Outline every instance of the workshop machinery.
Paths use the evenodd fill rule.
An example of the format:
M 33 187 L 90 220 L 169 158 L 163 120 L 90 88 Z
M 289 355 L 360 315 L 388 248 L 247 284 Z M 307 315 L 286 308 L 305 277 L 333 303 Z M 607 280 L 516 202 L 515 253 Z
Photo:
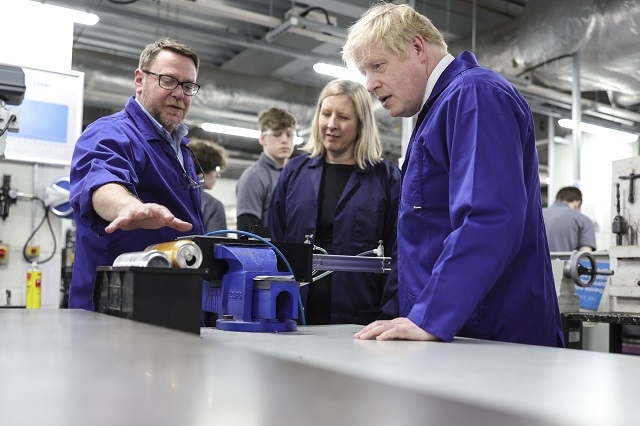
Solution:
M 17 132 L 19 129 L 19 108 L 7 108 L 7 104 L 16 106 L 22 103 L 26 89 L 25 80 L 25 75 L 22 69 L 18 67 L 8 65 L 0 64 L 0 162 L 5 158 L 6 139 L 8 131 Z M 5 204 L 9 202 L 9 198 L 3 198 L 8 195 L 3 192 L 0 196 L 2 210 L 2 217 L 5 218 L 4 214 Z
M 608 340 L 608 351 L 618 353 L 640 353 L 638 342 L 640 335 L 640 247 L 638 243 L 638 231 L 640 227 L 640 198 L 636 192 L 640 189 L 635 180 L 640 177 L 640 156 L 612 162 L 611 218 L 611 237 L 608 254 L 609 270 L 600 271 L 596 269 L 596 264 L 591 258 L 592 254 L 583 254 L 580 258 L 572 256 L 572 265 L 564 265 L 564 270 L 554 262 L 554 273 L 563 323 L 566 346 L 570 348 L 582 348 L 591 346 L 603 348 Z M 598 289 L 601 296 L 596 305 L 585 308 L 581 302 L 576 308 L 577 297 L 571 295 L 571 284 L 575 284 L 583 296 L 588 288 L 579 288 L 585 284 L 589 285 L 594 274 L 609 276 L 607 282 Z M 589 331 L 583 341 L 583 332 Z M 609 330 L 604 335 L 600 330 Z M 583 327 L 585 323 L 590 323 L 588 327 Z
M 636 179 L 640 177 L 640 155 L 630 158 L 614 161 L 612 165 L 611 212 L 611 238 L 608 252 L 609 268 L 614 273 L 600 275 L 611 275 L 604 289 L 601 302 L 597 308 L 598 312 L 624 313 L 635 314 L 640 313 L 640 245 L 638 245 L 638 232 L 640 228 L 640 198 L 637 193 L 640 187 Z M 560 290 L 559 273 L 563 266 L 554 263 L 554 276 L 556 280 L 556 287 Z M 562 297 L 560 303 L 565 305 L 569 311 L 576 311 L 571 307 L 567 297 Z M 579 260 L 587 263 L 592 264 L 591 258 L 583 257 Z M 578 279 L 573 281 L 578 286 Z
M 611 204 L 612 208 L 612 239 L 609 252 L 611 267 L 615 271 L 615 275 L 611 277 L 610 284 L 607 288 L 609 307 L 610 312 L 617 312 L 640 313 L 640 247 L 638 243 L 638 231 L 640 227 L 640 200 L 636 193 L 640 188 L 634 182 L 636 178 L 640 177 L 640 156 L 614 161 L 612 167 L 613 187 Z
M 579 312 L 581 307 L 580 298 L 576 291 L 576 288 L 589 288 L 594 284 L 598 276 L 610 276 L 614 275 L 613 271 L 606 269 L 599 269 L 595 256 L 588 252 L 573 251 L 567 259 L 558 258 L 552 259 L 552 265 L 560 313 Z
M 17 132 L 19 129 L 19 108 L 8 108 L 6 104 L 16 105 L 20 105 L 24 98 L 24 94 L 26 89 L 24 73 L 21 68 L 0 64 L 0 162 L 4 159 L 5 155 L 7 132 Z M 17 201 L 18 196 L 17 191 L 10 187 L 10 175 L 3 175 L 2 185 L 0 188 L 0 217 L 3 221 L 9 216 L 9 207 Z

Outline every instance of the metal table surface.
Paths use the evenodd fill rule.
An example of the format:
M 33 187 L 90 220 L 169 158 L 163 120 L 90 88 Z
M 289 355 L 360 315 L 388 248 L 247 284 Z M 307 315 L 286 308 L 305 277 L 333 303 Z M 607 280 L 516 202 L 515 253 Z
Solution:
M 302 327 L 298 332 L 289 334 L 251 334 L 227 332 L 214 329 L 203 329 L 202 336 L 207 341 L 249 349 L 300 363 L 417 391 L 529 418 L 564 424 L 597 425 L 640 425 L 634 407 L 640 395 L 640 357 L 625 355 L 458 338 L 452 342 L 368 341 L 356 340 L 351 336 L 362 327 L 353 325 L 335 326 Z
M 633 409 L 639 397 L 640 359 L 632 356 L 461 339 L 449 343 L 357 341 L 351 338 L 359 326 L 301 327 L 298 332 L 274 334 L 234 333 L 204 328 L 199 336 L 85 311 L 0 309 L 0 422 L 4 425 L 206 425 L 219 424 L 244 425 L 502 425 L 638 425 Z

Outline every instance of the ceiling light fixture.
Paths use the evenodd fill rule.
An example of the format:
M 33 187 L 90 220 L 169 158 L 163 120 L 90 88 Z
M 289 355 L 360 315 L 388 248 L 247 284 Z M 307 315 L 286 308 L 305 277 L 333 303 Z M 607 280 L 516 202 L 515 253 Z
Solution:
M 296 10 L 290 10 L 287 14 L 282 22 L 267 33 L 263 38 L 268 42 L 273 42 L 275 39 L 288 32 L 341 46 L 343 45 L 346 38 L 346 29 L 337 27 L 337 22 L 335 17 L 326 15 L 326 24 L 313 19 L 308 19 L 302 16 L 295 16 Z M 311 8 L 306 11 L 311 13 L 311 9 L 321 9 L 319 8 Z M 313 17 L 313 11 L 309 16 Z
M 24 6 L 26 10 L 29 7 L 39 7 L 43 15 L 51 17 L 56 16 L 61 16 L 76 23 L 90 26 L 94 25 L 99 21 L 99 17 L 93 13 L 89 13 L 65 7 L 57 6 L 31 1 L 24 1 L 15 2 L 14 7 L 19 6 Z M 27 10 L 25 14 L 27 17 L 30 11 Z
M 638 135 L 636 134 L 626 132 L 612 129 L 587 123 L 581 122 L 579 125 L 579 129 L 583 132 L 614 138 L 618 140 L 631 143 L 638 141 Z M 562 128 L 573 129 L 574 127 L 573 120 L 569 119 L 561 119 L 557 122 Z
M 260 132 L 257 130 L 219 124 L 211 123 L 203 123 L 201 126 L 202 129 L 209 132 L 216 133 L 224 134 L 242 137 L 257 139 L 260 137 Z
M 317 63 L 313 65 L 314 71 L 320 74 L 326 75 L 337 78 L 351 80 L 359 83 L 365 85 L 366 81 L 365 77 L 357 71 L 352 69 L 325 63 Z
M 255 129 L 251 129 L 226 125 L 219 124 L 213 123 L 202 123 L 201 126 L 202 129 L 209 132 L 249 138 L 256 139 L 260 138 L 260 131 Z M 294 145 L 299 145 L 304 142 L 303 138 L 295 135 L 294 140 Z

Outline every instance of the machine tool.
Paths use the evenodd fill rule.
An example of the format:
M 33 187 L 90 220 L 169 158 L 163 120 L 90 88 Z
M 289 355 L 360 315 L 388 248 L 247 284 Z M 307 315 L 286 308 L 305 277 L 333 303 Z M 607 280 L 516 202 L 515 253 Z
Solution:
M 21 104 L 24 98 L 24 94 L 26 89 L 25 80 L 25 74 L 21 68 L 7 65 L 0 64 L 0 162 L 4 159 L 5 155 L 6 141 L 6 131 L 18 132 L 19 128 L 19 110 L 16 108 L 8 109 L 5 104 L 9 104 L 17 106 Z
M 580 299 L 576 291 L 576 286 L 584 288 L 590 287 L 595 281 L 598 275 L 609 276 L 615 274 L 610 270 L 598 270 L 596 261 L 593 255 L 587 252 L 573 251 L 568 260 L 552 260 L 553 273 L 558 297 L 559 308 L 561 313 L 576 312 L 580 311 Z
M 640 156 L 612 162 L 611 215 L 611 239 L 607 255 L 610 270 L 597 270 L 591 253 L 581 254 L 579 258 L 571 257 L 569 266 L 554 264 L 554 273 L 563 323 L 566 347 L 582 349 L 583 345 L 583 331 L 589 330 L 584 342 L 589 347 L 606 347 L 605 340 L 608 340 L 608 351 L 618 353 L 635 353 L 637 345 L 630 336 L 638 336 L 640 321 L 640 247 L 638 243 L 638 229 L 640 229 L 640 206 L 636 198 L 634 181 L 640 176 Z M 606 284 L 601 287 L 601 297 L 595 306 L 583 309 L 577 297 L 573 295 L 571 285 L 592 285 L 595 275 L 610 275 Z M 603 330 L 604 325 L 609 331 L 603 335 L 599 330 Z M 587 280 L 576 278 L 580 276 L 588 276 Z M 583 323 L 591 324 L 583 330 Z M 586 288 L 578 292 L 585 293 Z
M 627 221 L 620 213 L 620 184 L 616 182 L 615 186 L 616 188 L 615 193 L 616 201 L 615 208 L 616 208 L 615 212 L 616 214 L 612 222 L 612 233 L 616 235 L 616 245 L 622 245 L 622 239 L 623 235 L 626 235 L 629 230 Z
M 187 251 L 202 259 L 190 258 L 183 262 L 171 262 L 173 267 L 108 266 L 98 267 L 94 296 L 94 308 L 98 312 L 165 326 L 199 334 L 201 326 L 214 326 L 223 330 L 253 332 L 284 332 L 297 330 L 297 320 L 301 317 L 299 287 L 313 281 L 313 273 L 319 271 L 339 271 L 389 273 L 391 258 L 383 256 L 383 247 L 372 248 L 373 256 L 345 256 L 314 253 L 314 247 L 309 241 L 301 243 L 273 242 L 254 234 L 225 230 L 219 234 L 237 232 L 250 238 L 231 238 L 214 236 L 195 236 L 149 247 L 148 250 L 156 250 L 159 246 L 168 252 L 175 252 L 170 246 L 193 249 Z
M 614 161 L 612 167 L 612 175 L 614 187 L 611 204 L 611 208 L 613 220 L 612 231 L 615 236 L 615 241 L 612 241 L 609 253 L 612 268 L 616 271 L 615 276 L 611 277 L 608 293 L 609 310 L 613 312 L 640 313 L 640 249 L 637 232 L 640 226 L 640 204 L 635 202 L 633 180 L 640 175 L 640 157 L 635 157 Z M 623 184 L 628 180 L 628 185 Z

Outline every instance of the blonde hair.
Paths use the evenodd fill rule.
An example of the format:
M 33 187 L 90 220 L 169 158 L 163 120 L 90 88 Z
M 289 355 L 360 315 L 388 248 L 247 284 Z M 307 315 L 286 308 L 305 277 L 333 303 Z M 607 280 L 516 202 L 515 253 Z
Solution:
M 313 119 L 309 139 L 303 150 L 309 152 L 311 157 L 320 156 L 324 157 L 326 153 L 321 132 L 319 126 L 319 117 L 323 101 L 329 96 L 347 95 L 353 102 L 357 118 L 357 137 L 354 148 L 354 157 L 359 168 L 364 169 L 368 163 L 373 164 L 379 163 L 382 158 L 382 148 L 379 135 L 372 108 L 371 95 L 361 84 L 348 80 L 333 80 L 326 85 L 320 93 Z
M 447 46 L 441 33 L 428 18 L 422 15 L 406 4 L 377 3 L 371 6 L 367 12 L 355 23 L 349 28 L 346 42 L 342 49 L 342 58 L 347 65 L 358 67 L 364 62 L 369 55 L 371 46 L 378 45 L 404 59 L 408 58 L 407 45 L 411 43 L 413 36 L 420 35 L 427 43 L 447 53 Z

